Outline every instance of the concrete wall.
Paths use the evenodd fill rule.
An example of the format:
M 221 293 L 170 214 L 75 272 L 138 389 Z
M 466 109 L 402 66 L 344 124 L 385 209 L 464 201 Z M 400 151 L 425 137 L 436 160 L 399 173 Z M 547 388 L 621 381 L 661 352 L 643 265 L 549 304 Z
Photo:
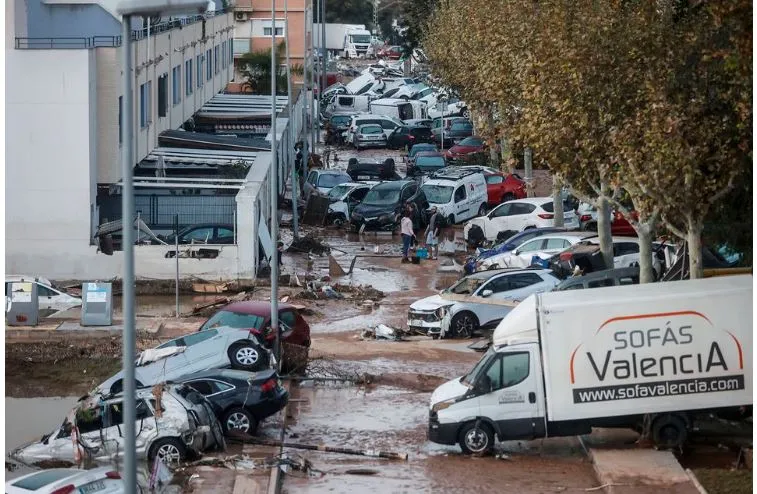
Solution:
M 99 5 L 93 3 L 87 4 L 48 4 L 40 0 L 15 0 L 18 7 L 24 8 L 26 15 L 26 37 L 80 37 L 103 36 L 116 36 L 120 34 L 120 21 Z

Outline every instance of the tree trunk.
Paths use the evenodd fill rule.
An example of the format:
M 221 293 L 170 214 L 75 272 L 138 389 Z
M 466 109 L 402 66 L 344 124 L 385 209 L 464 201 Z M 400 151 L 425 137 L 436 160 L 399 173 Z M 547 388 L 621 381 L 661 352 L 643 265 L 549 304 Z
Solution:
M 702 250 L 701 236 L 703 228 L 703 222 L 692 218 L 688 218 L 687 238 L 689 257 L 689 279 L 698 279 L 704 277 L 703 271 Z
M 562 197 L 562 182 L 556 174 L 553 174 L 553 188 L 552 192 L 554 211 L 554 227 L 564 227 L 564 211 Z
M 640 272 L 640 283 L 650 283 L 655 281 L 655 274 L 653 269 L 652 238 L 652 233 L 653 225 L 649 221 L 644 223 L 640 223 L 637 231 L 639 243 L 639 252 L 640 258 L 639 262 Z
M 530 147 L 526 147 L 524 151 L 524 158 L 525 178 L 527 189 L 527 198 L 534 198 L 533 183 L 532 156 L 532 151 Z
M 605 263 L 606 269 L 614 269 L 614 263 L 613 248 L 611 230 L 611 220 L 610 216 L 611 212 L 604 185 L 602 185 L 602 192 L 596 200 L 596 204 L 598 212 L 597 217 L 597 231 L 600 243 L 600 249 Z
M 515 163 L 510 162 L 512 155 L 508 140 L 506 137 L 502 137 L 500 146 L 501 150 L 501 163 L 506 164 L 508 168 L 508 172 L 511 174 L 515 172 L 516 167 Z

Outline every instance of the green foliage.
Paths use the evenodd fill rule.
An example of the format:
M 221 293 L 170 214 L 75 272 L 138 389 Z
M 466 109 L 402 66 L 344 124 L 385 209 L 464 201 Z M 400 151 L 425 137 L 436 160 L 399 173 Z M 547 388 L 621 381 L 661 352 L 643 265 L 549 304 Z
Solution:
M 245 81 L 243 87 L 256 94 L 270 94 L 271 90 L 271 49 L 254 52 L 250 52 L 242 55 L 236 64 Z M 277 47 L 276 52 L 276 58 L 280 63 L 277 64 L 276 84 L 276 94 L 281 95 L 286 95 L 287 91 L 287 87 L 286 68 L 282 64 L 285 59 L 285 42 L 281 42 Z M 290 70 L 293 75 L 302 75 L 295 73 L 295 65 Z
M 369 30 L 372 26 L 373 14 L 373 3 L 369 0 L 326 0 L 326 23 L 332 23 L 355 24 L 364 24 Z M 316 22 L 320 22 L 320 13 L 316 13 Z

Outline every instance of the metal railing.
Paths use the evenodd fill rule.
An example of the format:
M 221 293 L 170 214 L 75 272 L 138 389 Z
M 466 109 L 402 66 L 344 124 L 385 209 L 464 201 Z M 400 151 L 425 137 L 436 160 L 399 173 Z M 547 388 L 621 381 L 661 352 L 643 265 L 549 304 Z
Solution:
M 90 37 L 15 37 L 15 49 L 88 49 L 104 47 L 121 47 L 122 36 L 92 36 Z M 203 14 L 174 19 L 150 26 L 150 36 L 167 32 L 174 29 L 179 29 L 217 16 L 226 14 L 227 10 L 219 10 Z M 146 38 L 148 30 L 144 28 L 132 30 L 131 39 L 137 41 Z

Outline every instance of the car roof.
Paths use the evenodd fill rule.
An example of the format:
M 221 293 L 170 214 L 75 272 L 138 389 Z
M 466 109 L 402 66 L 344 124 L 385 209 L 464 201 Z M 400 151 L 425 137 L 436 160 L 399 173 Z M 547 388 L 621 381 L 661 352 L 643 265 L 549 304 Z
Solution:
M 376 184 L 380 182 L 371 181 L 368 181 L 364 182 L 349 182 L 340 184 L 334 187 L 341 187 L 345 186 L 350 187 L 359 187 L 375 185 Z
M 522 203 L 533 204 L 539 206 L 547 202 L 550 202 L 554 199 L 550 196 L 551 197 L 538 197 L 518 199 L 507 201 L 507 203 Z
M 270 317 L 270 302 L 262 301 L 240 301 L 238 302 L 234 302 L 223 307 L 218 311 L 230 311 L 244 314 L 261 316 L 266 317 Z M 283 303 L 279 303 L 279 309 L 294 309 L 294 305 Z
M 615 243 L 626 242 L 635 243 L 639 244 L 639 240 L 637 237 L 623 236 L 613 236 L 612 238 L 612 242 Z M 592 243 L 599 243 L 599 240 L 597 235 L 595 235 L 596 239 L 592 238 Z M 593 241 L 596 240 L 596 242 Z
M 360 124 L 359 126 L 360 128 L 371 127 L 377 127 L 381 128 L 381 125 L 376 123 L 367 123 L 365 124 Z
M 22 281 L 31 282 L 39 282 L 46 285 L 51 285 L 51 281 L 43 277 L 38 276 L 22 275 L 5 275 L 5 283 L 12 282 L 18 282 Z
M 570 238 L 589 239 L 594 237 L 598 237 L 596 232 L 584 231 L 568 231 L 564 232 L 559 232 L 549 233 L 536 237 L 531 240 L 540 239 L 559 238 L 561 239 Z
M 346 171 L 342 170 L 321 170 L 317 169 L 315 170 L 311 170 L 317 172 L 317 174 L 322 175 L 347 175 Z
M 544 273 L 551 274 L 552 270 L 543 268 L 504 268 L 502 269 L 495 269 L 482 271 L 474 273 L 465 277 L 467 279 L 478 279 L 487 280 L 497 275 L 504 274 L 533 273 Z
M 637 265 L 632 267 L 616 268 L 592 272 L 590 273 L 575 277 L 571 277 L 564 280 L 553 289 L 555 291 L 559 291 L 566 287 L 593 281 L 600 279 L 618 278 L 625 277 L 638 277 L 640 274 L 640 269 Z

